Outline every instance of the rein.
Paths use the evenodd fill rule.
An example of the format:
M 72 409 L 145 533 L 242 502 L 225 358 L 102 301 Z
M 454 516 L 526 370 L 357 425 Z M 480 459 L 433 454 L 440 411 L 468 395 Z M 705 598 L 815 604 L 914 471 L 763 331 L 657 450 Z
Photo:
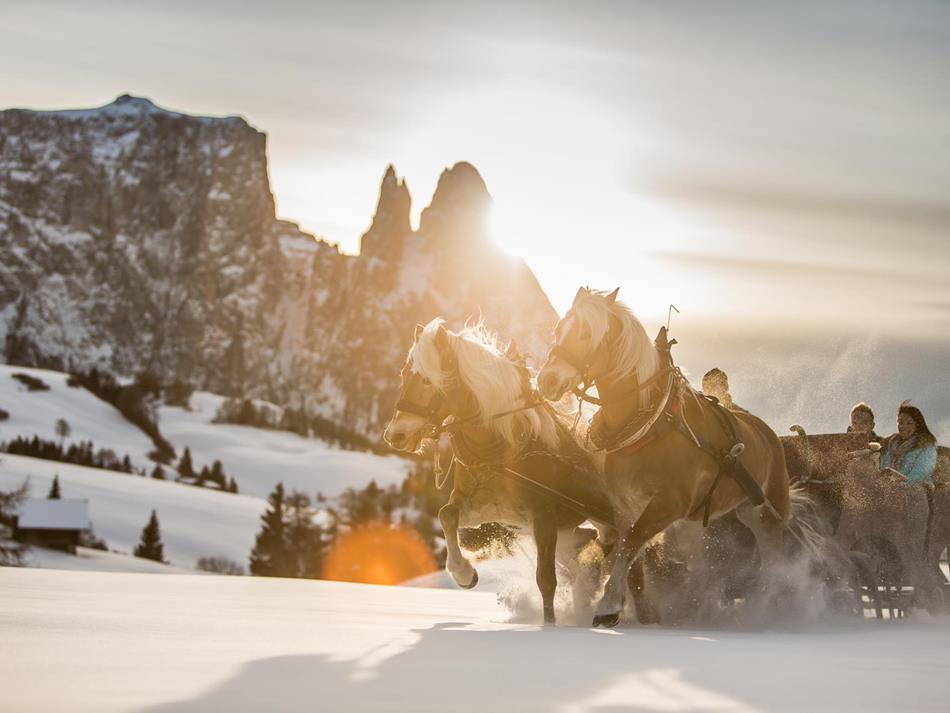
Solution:
M 543 405 L 543 401 L 536 390 L 532 390 L 528 396 L 528 400 L 525 405 L 494 414 L 487 419 L 489 422 Z M 447 432 L 451 433 L 466 424 L 479 419 L 481 415 L 477 413 L 467 417 L 446 422 L 435 424 L 435 430 L 432 437 L 436 438 L 443 433 Z

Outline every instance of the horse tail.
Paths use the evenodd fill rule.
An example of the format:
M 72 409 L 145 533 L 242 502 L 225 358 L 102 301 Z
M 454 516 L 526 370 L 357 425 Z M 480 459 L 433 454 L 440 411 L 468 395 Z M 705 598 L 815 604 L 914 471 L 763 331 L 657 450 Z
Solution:
M 797 542 L 804 554 L 812 561 L 818 563 L 824 563 L 829 558 L 831 541 L 821 518 L 812 499 L 801 486 L 789 487 L 790 517 L 786 524 L 786 529 Z

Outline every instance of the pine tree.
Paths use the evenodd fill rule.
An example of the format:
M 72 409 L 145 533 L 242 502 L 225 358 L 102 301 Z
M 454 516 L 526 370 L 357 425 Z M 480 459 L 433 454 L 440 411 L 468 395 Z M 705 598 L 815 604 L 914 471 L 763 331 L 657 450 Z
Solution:
M 47 499 L 61 499 L 61 494 L 60 485 L 58 477 L 58 474 L 56 474 L 52 483 L 51 487 L 47 496 Z
M 231 493 L 238 494 L 239 490 L 238 491 L 238 486 L 235 479 L 231 477 L 228 483 L 227 490 Z
M 18 566 L 22 564 L 24 556 L 27 550 L 26 546 L 13 540 L 12 533 L 19 506 L 27 497 L 29 493 L 28 481 L 24 481 L 18 488 L 10 491 L 0 491 L 0 566 Z
M 164 471 L 160 464 L 156 464 L 156 465 L 151 474 L 152 479 L 165 480 L 166 478 Z
M 322 567 L 325 543 L 323 537 L 323 530 L 314 521 L 314 513 L 310 499 L 306 494 L 294 491 L 286 498 L 288 515 L 287 534 L 288 546 L 293 563 L 291 577 L 318 578 Z
M 127 473 L 133 473 L 134 470 L 129 456 L 130 455 L 126 454 L 123 459 L 120 466 L 121 471 Z
M 190 449 L 186 447 L 180 460 L 178 467 L 178 471 L 181 478 L 192 478 L 195 474 L 193 469 L 192 460 Z
M 134 556 L 164 563 L 163 546 L 161 535 L 159 522 L 155 510 L 153 510 L 148 522 L 142 531 L 139 544 L 134 551 Z
M 71 433 L 71 427 L 65 419 L 59 418 L 55 424 L 55 428 L 56 434 L 61 438 L 61 447 L 64 443 L 65 439 L 69 437 Z
M 268 498 L 269 508 L 261 517 L 262 527 L 256 538 L 255 544 L 250 557 L 249 568 L 251 574 L 259 576 L 291 576 L 292 563 L 287 544 L 287 525 L 283 484 L 279 482 Z
M 227 484 L 222 465 L 219 460 L 214 460 L 208 478 L 209 479 L 220 485 L 222 489 L 225 489 Z

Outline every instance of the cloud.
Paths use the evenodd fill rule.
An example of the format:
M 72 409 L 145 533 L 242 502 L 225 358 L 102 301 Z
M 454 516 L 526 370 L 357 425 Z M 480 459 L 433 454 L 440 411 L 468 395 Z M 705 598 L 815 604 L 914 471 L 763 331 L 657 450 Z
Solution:
M 848 195 L 842 193 L 810 192 L 774 186 L 751 185 L 707 182 L 686 177 L 654 176 L 636 180 L 634 187 L 637 191 L 665 199 L 701 206 L 724 207 L 746 211 L 816 215 L 853 222 L 874 224 L 884 221 L 903 226 L 912 226 L 946 234 L 950 229 L 950 202 L 918 200 L 909 197 Z M 943 236 L 931 240 L 934 248 L 943 247 L 946 242 Z

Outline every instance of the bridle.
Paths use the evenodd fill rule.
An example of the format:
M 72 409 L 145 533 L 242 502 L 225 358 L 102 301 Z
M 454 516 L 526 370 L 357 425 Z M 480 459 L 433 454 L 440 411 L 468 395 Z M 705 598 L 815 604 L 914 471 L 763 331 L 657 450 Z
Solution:
M 549 352 L 549 357 L 555 357 L 560 359 L 576 370 L 580 377 L 580 383 L 570 391 L 578 398 L 579 402 L 586 402 L 596 405 L 603 405 L 603 398 L 589 395 L 588 390 L 593 386 L 594 378 L 590 373 L 591 368 L 604 349 L 608 349 L 608 343 L 611 338 L 611 327 L 608 327 L 607 332 L 598 344 L 585 357 L 579 358 L 572 354 L 559 342 L 554 345 Z
M 434 394 L 427 405 L 419 404 L 408 399 L 404 398 L 400 398 L 395 405 L 395 410 L 411 414 L 424 418 L 427 425 L 431 425 L 435 427 L 440 426 L 444 418 L 438 419 L 439 411 L 445 403 L 445 397 L 442 392 L 436 389 Z

